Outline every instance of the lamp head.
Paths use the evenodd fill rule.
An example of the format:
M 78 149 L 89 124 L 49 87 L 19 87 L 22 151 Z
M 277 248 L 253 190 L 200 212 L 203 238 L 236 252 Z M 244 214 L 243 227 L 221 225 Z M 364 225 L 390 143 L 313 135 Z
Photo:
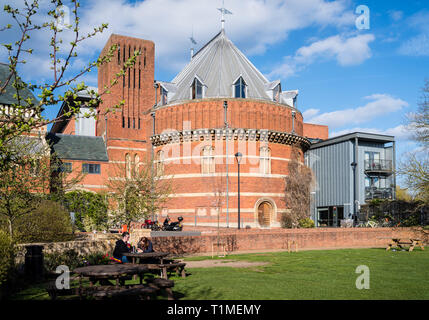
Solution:
M 236 159 L 237 159 L 237 163 L 240 164 L 242 158 L 242 154 L 239 152 L 238 151 L 235 155 Z

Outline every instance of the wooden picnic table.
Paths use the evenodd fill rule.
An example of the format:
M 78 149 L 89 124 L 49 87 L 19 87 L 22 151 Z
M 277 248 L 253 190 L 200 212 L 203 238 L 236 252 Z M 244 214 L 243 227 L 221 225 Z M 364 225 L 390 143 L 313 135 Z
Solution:
M 116 287 L 118 288 L 120 284 L 120 279 L 128 276 L 139 275 L 140 277 L 140 284 L 142 284 L 142 279 L 145 272 L 148 272 L 148 267 L 144 265 L 132 264 L 116 264 L 112 265 L 99 265 L 89 266 L 77 268 L 72 271 L 79 275 L 79 288 L 82 289 L 82 278 L 88 277 L 90 282 L 90 287 L 93 287 L 98 281 L 108 280 L 112 279 L 116 281 Z
M 162 252 L 154 252 L 150 253 L 124 253 L 124 256 L 131 258 L 132 264 L 135 264 L 137 261 L 137 264 L 145 265 L 149 270 L 157 272 L 157 271 L 161 271 L 161 277 L 168 280 L 168 271 L 170 270 L 176 271 L 177 274 L 181 274 L 182 277 L 186 277 L 186 273 L 184 269 L 186 263 L 183 263 L 172 260 L 165 260 L 164 258 L 171 254 L 170 253 Z M 156 259 L 156 262 L 152 261 Z
M 164 260 L 164 258 L 171 254 L 170 253 L 162 252 L 158 252 L 142 253 L 136 252 L 138 253 L 124 253 L 123 255 L 132 259 L 132 263 L 135 264 L 137 259 L 138 263 L 142 263 L 144 260 L 153 259 L 159 259 L 160 264 L 163 264 Z
M 424 247 L 422 239 L 412 238 L 405 237 L 407 238 L 401 237 L 403 238 L 386 238 L 391 240 L 390 241 L 390 242 L 386 248 L 387 251 L 395 247 L 396 248 L 400 248 L 400 249 L 409 251 L 409 252 L 413 251 L 416 246 L 419 246 L 424 251 Z M 404 245 L 409 245 L 409 246 L 408 250 L 402 246 Z

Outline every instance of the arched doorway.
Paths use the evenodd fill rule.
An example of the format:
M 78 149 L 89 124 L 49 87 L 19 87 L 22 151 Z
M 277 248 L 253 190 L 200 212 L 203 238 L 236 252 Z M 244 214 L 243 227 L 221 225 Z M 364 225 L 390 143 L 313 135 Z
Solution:
M 258 221 L 260 226 L 263 227 L 270 227 L 271 221 L 272 210 L 273 210 L 272 206 L 269 202 L 265 201 L 258 206 Z

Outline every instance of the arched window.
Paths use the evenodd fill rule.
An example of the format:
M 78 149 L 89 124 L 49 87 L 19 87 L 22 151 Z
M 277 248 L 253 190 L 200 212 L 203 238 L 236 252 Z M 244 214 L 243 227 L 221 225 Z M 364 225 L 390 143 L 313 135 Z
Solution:
M 214 173 L 215 171 L 215 164 L 213 152 L 213 147 L 209 146 L 207 146 L 202 149 L 201 156 L 201 171 L 203 174 Z
M 135 153 L 134 160 L 134 166 L 135 174 L 138 175 L 139 173 L 139 156 L 136 154 Z
M 127 153 L 125 156 L 125 164 L 126 178 L 129 179 L 131 178 L 131 158 L 129 154 Z
M 271 152 L 269 148 L 264 146 L 260 148 L 260 173 L 265 174 L 270 174 L 271 172 Z
M 191 91 L 191 99 L 202 99 L 203 97 L 203 84 L 196 78 L 195 78 L 192 84 Z
M 246 98 L 246 84 L 241 76 L 234 84 L 234 97 L 237 98 Z
M 156 155 L 155 165 L 156 169 L 156 174 L 157 176 L 161 176 L 164 175 L 164 152 L 163 150 L 159 150 Z

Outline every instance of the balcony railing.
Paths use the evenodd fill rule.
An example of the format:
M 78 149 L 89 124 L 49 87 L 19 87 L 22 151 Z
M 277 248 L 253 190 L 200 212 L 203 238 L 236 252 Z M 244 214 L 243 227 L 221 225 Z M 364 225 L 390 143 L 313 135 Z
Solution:
M 392 188 L 383 188 L 369 187 L 365 187 L 365 200 L 380 199 L 393 199 L 393 195 Z
M 392 164 L 392 160 L 365 160 L 364 165 L 364 169 L 365 171 L 382 172 L 392 172 L 393 170 Z

